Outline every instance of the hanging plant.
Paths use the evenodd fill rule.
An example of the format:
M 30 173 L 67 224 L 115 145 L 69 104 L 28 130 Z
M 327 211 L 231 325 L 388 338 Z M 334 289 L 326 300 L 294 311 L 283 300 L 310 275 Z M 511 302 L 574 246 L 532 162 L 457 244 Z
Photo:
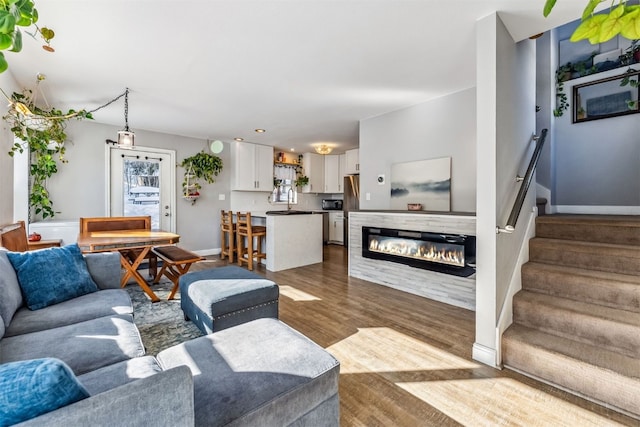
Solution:
M 200 196 L 199 191 L 202 187 L 198 180 L 203 180 L 208 183 L 215 183 L 215 177 L 222 171 L 223 167 L 222 159 L 214 155 L 202 151 L 192 156 L 184 159 L 179 165 L 185 168 L 184 178 L 182 184 L 183 192 L 183 196 L 193 202 L 195 200 L 194 196 Z
M 27 32 L 27 34 L 33 37 L 39 36 L 45 42 L 44 49 L 50 52 L 55 51 L 50 45 L 51 40 L 55 35 L 54 31 L 46 27 L 41 28 L 37 26 L 38 17 L 38 13 L 31 0 L 5 0 L 0 2 L 0 50 L 8 50 L 12 52 L 20 52 L 22 49 L 22 33 L 18 27 L 28 27 L 32 26 L 36 29 L 33 34 Z M 8 68 L 8 64 L 4 54 L 0 51 L 0 73 L 4 72 Z
M 56 216 L 46 185 L 47 180 L 58 172 L 58 162 L 66 163 L 64 156 L 66 149 L 64 144 L 67 137 L 65 130 L 68 120 L 73 119 L 92 119 L 91 113 L 84 110 L 76 111 L 71 109 L 66 113 L 56 109 L 44 109 L 35 105 L 32 91 L 26 90 L 22 93 L 13 93 L 11 97 L 6 97 L 10 102 L 10 108 L 8 114 L 2 118 L 10 124 L 12 133 L 20 140 L 15 142 L 8 154 L 13 157 L 17 152 L 22 153 L 28 148 L 30 155 L 29 173 L 31 178 L 29 192 L 29 206 L 33 208 L 36 215 L 41 215 L 43 219 Z
M 626 0 L 619 0 L 611 3 L 611 7 L 608 12 L 602 13 L 594 14 L 595 9 L 603 0 L 587 0 L 587 4 L 584 10 L 581 18 L 582 22 L 575 30 L 570 39 L 573 42 L 575 42 L 586 39 L 592 44 L 604 43 L 618 35 L 631 40 L 640 39 L 640 5 L 628 4 Z M 550 14 L 557 0 L 546 0 L 543 10 L 543 15 L 546 17 Z
M 295 181 L 295 183 L 296 187 L 301 188 L 309 184 L 309 178 L 305 175 L 300 175 Z

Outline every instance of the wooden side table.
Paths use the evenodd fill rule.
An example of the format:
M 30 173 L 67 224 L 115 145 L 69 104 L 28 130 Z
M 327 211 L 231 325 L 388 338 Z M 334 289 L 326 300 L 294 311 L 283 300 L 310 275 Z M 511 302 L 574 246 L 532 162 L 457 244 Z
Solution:
M 28 246 L 29 250 L 35 250 L 54 247 L 60 247 L 61 245 L 61 239 L 49 239 L 51 240 L 30 241 L 28 242 Z

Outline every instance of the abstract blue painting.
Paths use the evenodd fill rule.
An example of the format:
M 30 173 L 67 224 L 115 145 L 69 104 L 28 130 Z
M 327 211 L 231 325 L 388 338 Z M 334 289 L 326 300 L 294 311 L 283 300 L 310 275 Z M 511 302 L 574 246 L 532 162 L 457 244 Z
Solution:
M 451 177 L 451 157 L 440 158 L 392 164 L 391 169 L 391 209 L 398 210 L 407 210 L 407 204 L 422 204 L 422 209 L 428 211 L 450 211 Z

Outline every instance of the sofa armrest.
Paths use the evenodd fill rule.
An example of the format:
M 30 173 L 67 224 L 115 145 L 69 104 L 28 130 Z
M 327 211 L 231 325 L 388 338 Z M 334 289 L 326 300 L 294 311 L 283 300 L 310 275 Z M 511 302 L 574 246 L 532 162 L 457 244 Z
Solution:
M 120 288 L 120 282 L 122 275 L 122 268 L 120 262 L 120 253 L 116 251 L 117 252 L 88 253 L 84 255 L 89 272 L 100 289 L 107 289 Z
M 157 427 L 194 426 L 194 416 L 193 381 L 189 367 L 179 366 L 146 378 L 137 380 L 96 395 L 16 425 L 23 427 L 50 426 L 64 427 L 75 426 L 152 426 Z

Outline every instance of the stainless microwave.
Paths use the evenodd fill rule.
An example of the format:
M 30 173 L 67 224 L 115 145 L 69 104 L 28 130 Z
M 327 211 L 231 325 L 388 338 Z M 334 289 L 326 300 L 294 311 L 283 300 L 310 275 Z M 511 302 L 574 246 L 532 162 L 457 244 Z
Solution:
M 322 202 L 322 209 L 325 210 L 342 210 L 343 208 L 343 201 L 341 200 L 327 199 L 323 199 Z

